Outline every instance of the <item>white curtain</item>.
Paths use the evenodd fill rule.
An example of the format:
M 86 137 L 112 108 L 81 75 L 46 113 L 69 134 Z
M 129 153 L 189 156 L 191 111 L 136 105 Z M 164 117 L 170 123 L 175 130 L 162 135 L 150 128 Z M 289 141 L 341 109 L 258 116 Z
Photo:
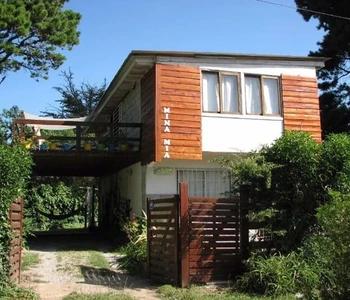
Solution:
M 230 180 L 228 177 L 224 177 L 223 171 L 219 170 L 207 170 L 205 173 L 205 181 L 206 187 L 205 185 L 206 190 L 205 195 L 207 197 L 225 197 L 225 193 L 230 191 Z
M 188 192 L 189 196 L 194 197 L 204 197 L 205 193 L 204 189 L 205 183 L 204 171 L 200 170 L 179 170 L 178 173 L 178 184 L 181 182 L 187 182 L 188 184 Z
M 245 83 L 246 101 L 247 113 L 250 114 L 261 114 L 261 102 L 260 83 L 260 79 L 255 77 L 245 77 Z
M 230 183 L 230 178 L 223 176 L 223 171 L 221 170 L 189 169 L 187 170 L 178 170 L 177 175 L 178 173 L 177 183 L 182 182 L 188 182 L 189 192 L 189 197 L 224 197 L 224 193 L 230 191 L 231 184 Z
M 279 114 L 278 92 L 278 81 L 277 79 L 269 78 L 265 78 L 263 79 L 264 89 L 265 110 L 266 115 L 267 114 Z
M 239 111 L 238 104 L 238 89 L 237 76 L 227 75 L 222 75 L 221 80 L 222 80 L 221 84 L 223 104 L 223 111 L 226 112 L 237 112 Z
M 219 104 L 219 95 L 218 82 L 218 78 L 217 74 L 213 73 L 203 73 L 203 111 L 215 112 L 219 112 L 220 105 Z

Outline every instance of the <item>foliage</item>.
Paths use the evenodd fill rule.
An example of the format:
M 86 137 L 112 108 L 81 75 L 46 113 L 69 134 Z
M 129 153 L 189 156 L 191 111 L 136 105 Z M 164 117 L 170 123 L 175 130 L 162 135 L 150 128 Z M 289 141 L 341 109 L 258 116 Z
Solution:
M 270 234 L 278 251 L 287 252 L 299 246 L 305 232 L 314 221 L 314 215 L 315 209 L 323 199 L 324 192 L 320 187 L 318 169 L 319 169 L 320 145 L 315 142 L 309 134 L 302 132 L 287 132 L 271 146 L 264 146 L 260 152 L 251 154 L 237 159 L 237 157 L 220 159 L 219 162 L 232 173 L 235 179 L 234 188 L 239 188 L 243 184 L 248 193 L 253 205 L 249 214 L 251 221 L 262 222 L 263 229 Z M 236 162 L 226 163 L 231 160 Z
M 117 293 L 119 294 L 113 293 L 106 293 L 96 294 L 98 293 L 85 294 L 73 292 L 69 295 L 63 298 L 63 300 L 135 300 L 135 298 L 126 294 L 122 293 Z
M 172 286 L 168 285 L 164 285 L 157 288 L 157 293 L 160 295 L 161 299 L 180 300 L 209 300 L 213 299 L 220 300 L 267 300 L 272 298 L 255 295 L 252 295 L 234 292 L 227 289 L 216 289 L 218 290 L 209 289 L 206 287 L 195 286 L 191 286 L 188 288 L 176 288 Z M 296 296 L 292 295 L 287 295 L 285 296 L 278 296 L 273 299 L 277 300 L 294 300 Z
M 22 114 L 18 106 L 13 106 L 9 109 L 3 109 L 2 113 L 0 115 L 0 143 L 3 144 L 8 144 L 12 141 L 13 133 L 13 119 L 17 118 L 21 118 L 21 114 Z
M 80 187 L 82 184 L 84 187 L 84 181 L 81 179 L 71 178 L 65 179 L 58 177 L 34 177 L 31 182 L 29 190 L 26 197 L 25 208 L 25 220 L 28 220 L 27 223 L 31 230 L 45 230 L 63 228 L 66 223 L 80 223 L 84 222 L 84 211 L 82 210 L 74 216 L 61 220 L 50 219 L 40 213 L 39 211 L 54 215 L 63 215 L 68 214 L 77 209 L 82 208 L 85 203 L 85 197 L 86 189 Z
M 124 254 L 124 257 L 120 259 L 120 263 L 121 267 L 127 270 L 131 274 L 140 274 L 140 270 L 144 270 L 146 261 L 147 253 L 147 221 L 146 216 L 142 217 L 134 216 L 131 220 L 124 225 L 123 228 L 127 235 L 129 240 L 129 243 L 119 249 L 120 253 Z
M 0 0 L 0 13 L 1 17 L 0 26 L 0 74 L 5 75 L 9 72 L 17 71 L 23 68 L 30 72 L 31 77 L 36 78 L 47 78 L 49 69 L 51 68 L 56 69 L 64 62 L 65 58 L 61 50 L 67 49 L 70 50 L 79 43 L 79 34 L 77 27 L 80 21 L 81 15 L 70 10 L 63 10 L 63 6 L 69 0 L 53 0 L 49 1 L 41 0 L 34 0 L 30 1 L 22 0 Z
M 319 50 L 310 52 L 310 56 L 325 57 L 332 58 L 326 62 L 326 67 L 319 70 L 318 75 L 320 82 L 319 86 L 323 92 L 320 98 L 321 109 L 322 113 L 322 126 L 325 135 L 332 132 L 336 133 L 349 131 L 350 115 L 350 110 L 348 105 L 350 104 L 350 88 L 348 82 L 350 71 L 349 59 L 350 55 L 350 50 L 349 46 L 350 38 L 350 31 L 349 20 L 341 18 L 341 16 L 348 17 L 350 14 L 350 3 L 346 0 L 330 0 L 326 1 L 312 0 L 295 0 L 297 7 L 301 9 L 306 9 L 310 11 L 297 10 L 303 17 L 305 21 L 309 21 L 313 18 L 318 21 L 317 29 L 325 31 L 322 41 L 318 42 Z M 324 12 L 335 15 L 340 17 L 338 17 L 317 13 L 319 12 Z
M 106 80 L 100 85 L 93 84 L 83 81 L 79 86 L 75 84 L 74 79 L 74 75 L 70 69 L 67 73 L 66 71 L 61 72 L 61 76 L 63 77 L 64 81 L 63 85 L 54 87 L 55 90 L 61 95 L 61 99 L 55 101 L 59 103 L 59 107 L 52 107 L 41 113 L 47 116 L 51 116 L 55 118 L 66 118 L 83 117 L 87 116 L 91 114 L 104 93 L 106 89 Z
M 284 295 L 298 292 L 304 295 L 307 295 L 307 299 L 311 299 L 313 296 L 313 290 L 310 288 L 317 286 L 319 279 L 319 274 L 314 266 L 306 262 L 301 255 L 294 252 L 292 252 L 286 255 L 276 254 L 267 258 L 260 255 L 254 255 L 249 258 L 247 262 L 248 271 L 236 282 L 236 287 L 240 290 L 273 296 L 280 295 Z
M 350 299 L 350 287 L 349 289 L 350 276 L 350 194 L 341 194 L 337 192 L 331 192 L 331 201 L 322 206 L 317 209 L 318 228 L 307 238 L 303 247 L 304 256 L 320 274 L 320 280 L 318 288 L 321 292 L 324 299 Z
M 0 286 L 0 299 L 5 300 L 37 300 L 39 299 L 38 295 L 33 292 L 33 291 L 28 289 L 20 288 L 13 284 L 10 284 L 10 285 L 3 287 Z
M 31 172 L 32 160 L 29 152 L 20 146 L 16 146 L 10 147 L 6 145 L 0 145 L 0 234 L 0 287 L 7 281 L 8 267 L 8 258 L 9 245 L 11 238 L 11 233 L 8 216 L 9 216 L 10 203 L 16 198 L 23 195 Z
M 350 135 L 343 133 L 345 134 L 332 134 L 328 136 L 325 141 L 322 145 L 322 150 L 320 160 L 320 175 L 322 179 L 323 186 L 327 189 L 331 189 L 337 191 L 345 193 L 350 193 Z

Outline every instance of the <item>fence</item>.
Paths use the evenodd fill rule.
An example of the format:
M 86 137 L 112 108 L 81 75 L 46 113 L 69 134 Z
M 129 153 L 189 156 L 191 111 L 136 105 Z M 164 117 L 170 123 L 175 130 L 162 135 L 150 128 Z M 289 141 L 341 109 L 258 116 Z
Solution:
M 9 256 L 9 260 L 10 266 L 9 275 L 12 280 L 16 282 L 20 282 L 21 258 L 22 241 L 23 217 L 23 198 L 18 197 L 11 205 L 10 208 L 10 213 L 9 218 L 13 236 L 13 240 L 11 242 L 10 247 L 11 245 Z
M 208 198 L 198 198 L 188 197 L 188 188 L 187 183 L 180 183 L 180 194 L 168 199 L 148 199 L 148 271 L 151 278 L 156 279 L 184 287 L 192 283 L 202 283 L 210 281 L 228 280 L 234 277 L 241 269 L 242 260 L 247 257 L 249 240 L 249 225 L 246 218 L 245 205 L 241 205 L 246 198 L 238 197 L 234 199 Z
M 152 200 L 148 200 L 147 220 L 148 224 L 147 241 L 148 239 L 148 271 L 151 278 L 178 286 L 179 278 L 178 233 L 179 226 L 178 221 L 179 204 L 178 197 L 168 199 Z

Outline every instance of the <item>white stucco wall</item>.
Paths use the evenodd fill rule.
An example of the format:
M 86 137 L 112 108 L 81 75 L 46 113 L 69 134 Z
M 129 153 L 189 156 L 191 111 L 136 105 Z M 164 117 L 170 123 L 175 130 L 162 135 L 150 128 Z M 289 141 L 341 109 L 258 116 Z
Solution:
M 247 152 L 258 149 L 263 145 L 271 143 L 282 135 L 283 129 L 283 119 L 280 117 L 253 117 L 228 115 L 208 114 L 202 114 L 202 151 L 215 152 Z
M 209 155 L 204 155 L 204 159 L 202 161 L 180 160 L 163 160 L 162 162 L 148 165 L 146 170 L 146 187 L 145 187 L 147 195 L 162 194 L 166 195 L 169 194 L 177 194 L 177 169 L 183 169 L 187 168 L 192 169 L 197 169 L 204 168 L 206 169 L 211 168 L 216 169 L 221 167 L 217 164 L 209 162 L 209 160 L 220 155 L 207 154 Z M 172 168 L 172 173 L 168 175 L 158 175 L 154 174 L 154 169 L 160 167 L 168 167 Z
M 143 210 L 142 201 L 143 197 L 142 186 L 142 170 L 141 163 L 137 163 L 122 170 L 118 173 L 118 186 L 120 191 L 120 195 L 131 201 L 132 214 L 138 215 L 142 215 L 142 208 Z

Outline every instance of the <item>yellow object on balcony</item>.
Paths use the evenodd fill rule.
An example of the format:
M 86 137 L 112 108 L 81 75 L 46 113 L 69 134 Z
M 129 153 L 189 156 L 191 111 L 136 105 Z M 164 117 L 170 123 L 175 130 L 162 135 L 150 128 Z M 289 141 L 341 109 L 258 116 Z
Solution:
M 26 149 L 30 149 L 32 144 L 32 142 L 30 141 L 26 141 L 22 142 L 22 144 Z
M 91 151 L 92 147 L 91 143 L 84 143 L 84 150 L 87 151 Z
M 56 143 L 50 143 L 49 146 L 49 150 L 56 150 L 57 148 L 57 147 Z

